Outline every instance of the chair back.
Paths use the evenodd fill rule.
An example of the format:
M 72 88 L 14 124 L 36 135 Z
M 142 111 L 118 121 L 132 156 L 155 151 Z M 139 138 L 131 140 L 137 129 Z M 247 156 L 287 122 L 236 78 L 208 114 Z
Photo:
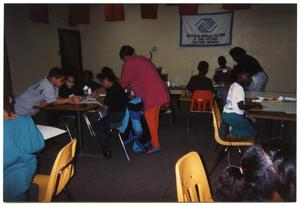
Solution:
M 192 151 L 180 158 L 177 162 L 175 168 L 176 179 L 177 195 L 179 202 L 211 202 L 213 201 L 205 170 L 203 166 L 202 162 L 198 153 L 194 151 Z
M 212 109 L 213 103 L 213 95 L 212 91 L 208 90 L 197 90 L 193 92 L 192 97 L 191 103 L 190 106 L 190 110 L 193 111 L 209 111 Z
M 212 113 L 213 118 L 214 134 L 214 138 L 217 143 L 224 146 L 251 146 L 255 143 L 255 139 L 248 139 L 237 141 L 230 141 L 230 139 L 234 139 L 234 137 L 232 137 L 229 133 L 228 140 L 224 140 L 220 137 L 219 132 L 220 127 L 222 123 L 222 120 L 220 111 L 217 103 L 215 101 L 215 105 L 214 103 Z
M 43 201 L 51 201 L 53 197 L 61 192 L 70 179 L 74 174 L 74 163 L 76 147 L 77 139 L 75 138 L 71 140 L 71 142 L 61 149 L 57 156 L 51 171 L 46 192 L 45 197 Z

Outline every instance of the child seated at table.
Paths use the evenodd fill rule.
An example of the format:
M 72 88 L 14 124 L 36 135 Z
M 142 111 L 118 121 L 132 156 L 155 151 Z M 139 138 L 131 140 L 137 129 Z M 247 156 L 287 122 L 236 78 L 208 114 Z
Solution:
M 198 75 L 192 76 L 186 88 L 189 92 L 193 92 L 196 90 L 209 90 L 213 92 L 214 91 L 213 86 L 212 80 L 207 77 L 206 76 L 207 73 L 209 68 L 209 64 L 205 61 L 201 61 L 198 65 L 198 71 L 199 71 Z
M 218 84 L 224 84 L 224 85 L 230 80 L 230 76 L 231 68 L 226 66 L 226 64 L 227 62 L 225 57 L 224 56 L 220 56 L 218 59 L 218 61 L 219 67 L 215 69 L 215 73 L 213 77 L 214 81 Z
M 232 83 L 229 89 L 222 115 L 223 122 L 229 125 L 231 128 L 229 132 L 234 135 L 238 139 L 248 138 L 252 138 L 256 137 L 256 131 L 251 120 L 245 116 L 245 110 L 251 109 L 253 108 L 260 109 L 262 108 L 261 104 L 257 103 L 245 103 L 245 96 L 244 87 L 249 85 L 250 75 L 247 71 L 241 68 L 238 73 L 236 81 Z
M 59 89 L 59 97 L 67 98 L 70 97 L 78 95 L 82 95 L 84 93 L 78 88 L 78 84 L 77 79 L 75 74 L 71 72 L 68 72 L 66 75 L 65 82 Z
M 93 80 L 94 76 L 93 72 L 88 70 L 86 70 L 81 73 L 81 77 L 79 83 L 79 88 L 82 92 L 86 86 L 91 89 L 92 92 L 96 90 L 97 89 L 101 88 L 101 85 L 95 81 Z
M 32 179 L 36 171 L 37 161 L 35 154 L 41 150 L 45 145 L 43 137 L 39 130 L 38 130 L 30 116 L 24 115 L 16 115 L 13 110 L 13 99 L 5 94 L 4 99 L 4 124 L 3 146 L 4 150 L 3 165 L 3 170 L 4 174 L 3 179 L 3 197 L 4 201 L 27 201 L 27 193 L 30 187 L 31 187 Z
M 125 115 L 126 110 L 126 106 L 129 100 L 124 90 L 121 86 L 117 81 L 117 78 L 114 73 L 112 69 L 107 67 L 102 69 L 101 73 L 97 76 L 100 81 L 102 86 L 106 89 L 106 95 L 104 101 L 98 96 L 96 96 L 98 100 L 106 107 L 108 111 L 106 116 L 102 118 L 98 123 L 97 121 L 95 130 L 97 135 L 97 138 L 100 142 L 102 148 L 102 152 L 105 158 L 111 158 L 111 151 L 108 139 L 107 133 L 110 128 L 110 125 L 115 124 L 121 123 Z

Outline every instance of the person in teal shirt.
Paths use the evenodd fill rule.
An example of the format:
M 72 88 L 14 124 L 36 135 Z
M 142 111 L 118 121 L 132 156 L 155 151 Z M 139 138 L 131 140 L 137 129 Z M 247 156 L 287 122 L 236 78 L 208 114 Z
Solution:
M 3 162 L 4 160 L 3 195 L 3 201 L 26 201 L 27 199 L 26 194 L 32 183 L 33 177 L 36 171 L 37 161 L 35 153 L 40 151 L 45 145 L 43 137 L 39 130 L 38 130 L 30 116 L 26 115 L 16 115 L 13 111 L 12 98 L 8 96 L 4 96 L 4 157 Z

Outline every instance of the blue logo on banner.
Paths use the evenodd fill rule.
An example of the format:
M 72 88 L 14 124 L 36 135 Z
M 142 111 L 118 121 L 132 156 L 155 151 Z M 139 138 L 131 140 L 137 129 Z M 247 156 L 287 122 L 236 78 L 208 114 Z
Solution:
M 205 33 L 209 33 L 213 31 L 218 25 L 216 25 L 214 20 L 211 18 L 203 18 L 199 20 L 195 25 L 200 32 Z

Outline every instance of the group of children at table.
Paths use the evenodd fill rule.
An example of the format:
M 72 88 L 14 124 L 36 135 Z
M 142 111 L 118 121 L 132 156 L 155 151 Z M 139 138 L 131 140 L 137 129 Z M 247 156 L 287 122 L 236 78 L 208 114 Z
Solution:
M 251 120 L 245 116 L 245 111 L 253 108 L 258 109 L 262 108 L 261 104 L 248 102 L 245 101 L 245 90 L 256 91 L 263 91 L 266 85 L 268 79 L 267 75 L 255 58 L 247 54 L 245 50 L 239 47 L 235 47 L 229 52 L 233 59 L 238 64 L 232 69 L 226 65 L 226 60 L 224 56 L 218 57 L 218 62 L 220 67 L 216 68 L 213 78 L 217 85 L 221 85 L 226 88 L 227 86 L 222 115 L 223 124 L 222 129 L 226 128 L 226 131 L 222 131 L 221 134 L 231 133 L 238 139 L 252 138 L 256 137 L 256 131 Z M 200 61 L 198 65 L 198 75 L 192 76 L 187 85 L 186 89 L 192 93 L 196 91 L 202 90 L 214 92 L 213 82 L 210 78 L 206 77 L 209 68 L 209 64 L 205 61 Z
M 111 68 L 104 67 L 97 77 L 100 83 L 93 81 L 93 74 L 89 71 L 82 72 L 81 79 L 71 72 L 66 74 L 62 69 L 55 67 L 50 70 L 48 76 L 35 84 L 29 87 L 15 99 L 15 104 L 9 112 L 4 125 L 4 137 L 5 141 L 19 141 L 13 137 L 19 135 L 15 133 L 26 128 L 18 116 L 24 116 L 27 122 L 28 127 L 34 127 L 34 124 L 29 116 L 33 116 L 37 114 L 41 108 L 51 105 L 57 105 L 69 103 L 77 103 L 82 100 L 83 90 L 85 87 L 90 88 L 92 93 L 108 110 L 107 116 L 103 118 L 97 123 L 96 132 L 100 141 L 103 155 L 107 158 L 111 157 L 111 152 L 108 140 L 107 131 L 111 123 L 120 123 L 124 116 L 124 111 L 129 100 L 128 96 L 124 91 L 128 88 L 133 91 L 136 96 L 142 98 L 145 119 L 150 132 L 151 140 L 148 145 L 150 145 L 146 152 L 149 154 L 159 152 L 161 149 L 158 135 L 160 107 L 169 103 L 170 99 L 168 88 L 161 78 L 154 65 L 147 57 L 135 55 L 135 50 L 131 46 L 125 45 L 120 50 L 119 55 L 123 63 L 121 77 L 118 79 Z M 259 107 L 259 105 L 246 105 L 245 102 L 244 86 L 248 86 L 250 78 L 256 75 L 250 72 L 251 68 L 244 66 L 244 61 L 236 66 L 232 71 L 226 65 L 226 60 L 223 56 L 218 59 L 221 68 L 217 68 L 214 78 L 217 82 L 229 83 L 229 74 L 235 74 L 235 78 L 229 89 L 226 104 L 224 107 L 223 118 L 224 122 L 228 123 L 232 128 L 231 132 L 239 138 L 255 136 L 255 131 L 249 119 L 244 116 L 244 110 L 254 107 Z M 30 181 L 35 170 L 36 160 L 31 153 L 36 152 L 42 149 L 44 145 L 41 135 L 35 128 L 34 132 L 41 143 L 36 147 L 26 150 L 31 156 L 28 161 L 32 162 L 33 167 L 27 167 L 28 162 L 22 160 L 24 155 L 20 153 L 16 158 L 12 159 L 5 142 L 4 147 L 4 199 L 9 200 L 24 200 L 24 193 L 28 190 Z M 209 90 L 213 92 L 213 85 L 211 80 L 205 76 L 208 71 L 209 66 L 207 62 L 201 61 L 198 66 L 199 74 L 192 77 L 186 88 L 192 92 L 196 90 Z M 17 176 L 23 177 L 24 171 L 14 168 L 18 163 L 23 170 L 28 170 L 28 175 L 23 182 L 20 191 L 13 190 L 9 182 Z M 106 90 L 106 96 L 103 101 L 97 94 L 104 89 Z M 246 57 L 234 58 L 237 62 Z M 255 59 L 251 57 L 251 61 L 259 65 Z M 243 49 L 241 56 L 247 55 Z M 12 97 L 6 97 L 11 100 L 10 103 L 12 106 Z M 14 145 L 17 147 L 22 147 L 22 145 Z M 15 113 L 17 116 L 10 116 Z M 260 72 L 259 76 L 264 76 Z
M 128 96 L 125 92 L 125 88 L 133 91 L 135 95 L 143 100 L 143 107 L 145 119 L 150 132 L 151 141 L 147 142 L 147 154 L 155 153 L 160 151 L 160 145 L 158 137 L 159 117 L 160 106 L 169 103 L 169 93 L 167 87 L 161 78 L 155 67 L 148 58 L 141 56 L 135 55 L 135 50 L 130 46 L 123 46 L 120 50 L 119 55 L 123 63 L 121 78 L 117 78 L 112 69 L 105 66 L 97 76 L 100 84 L 92 80 L 93 74 L 89 71 L 84 71 L 80 82 L 73 73 L 67 73 L 63 70 L 56 67 L 51 69 L 47 77 L 27 88 L 25 91 L 15 98 L 15 103 L 10 95 L 5 95 L 6 105 L 10 105 L 5 108 L 4 129 L 4 201 L 26 201 L 26 193 L 29 189 L 36 167 L 36 158 L 34 154 L 39 151 L 44 147 L 44 140 L 31 118 L 37 114 L 41 108 L 53 105 L 59 105 L 69 103 L 76 103 L 81 102 L 84 88 L 88 87 L 88 93 L 91 94 L 106 107 L 108 111 L 106 116 L 96 123 L 96 133 L 100 141 L 103 155 L 107 158 L 111 157 L 111 151 L 108 142 L 108 137 L 107 132 L 111 123 L 120 123 L 124 117 L 124 111 L 129 100 Z M 26 132 L 33 138 L 24 145 L 25 137 L 21 141 L 19 137 L 24 137 Z M 103 91 L 103 89 L 107 91 L 104 101 L 96 94 Z M 18 189 L 15 188 L 15 180 L 18 179 Z

